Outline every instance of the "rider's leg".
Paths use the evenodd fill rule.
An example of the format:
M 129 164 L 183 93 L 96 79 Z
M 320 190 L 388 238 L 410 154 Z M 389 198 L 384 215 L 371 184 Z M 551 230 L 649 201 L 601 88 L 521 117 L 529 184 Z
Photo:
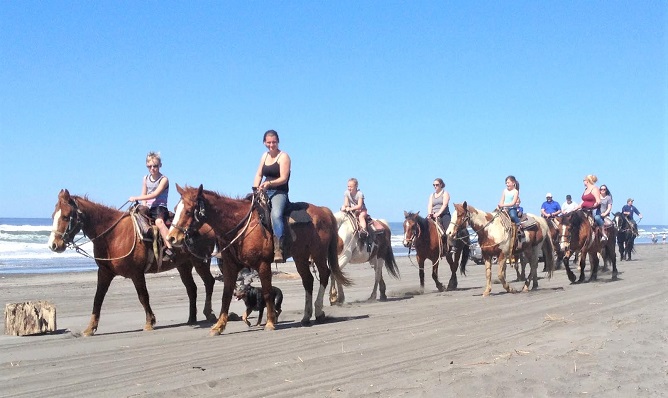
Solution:
M 272 227 L 274 235 L 274 262 L 286 262 L 283 253 L 284 222 L 283 217 L 285 207 L 288 201 L 288 194 L 284 192 L 275 192 L 270 195 L 271 205 L 271 213 Z

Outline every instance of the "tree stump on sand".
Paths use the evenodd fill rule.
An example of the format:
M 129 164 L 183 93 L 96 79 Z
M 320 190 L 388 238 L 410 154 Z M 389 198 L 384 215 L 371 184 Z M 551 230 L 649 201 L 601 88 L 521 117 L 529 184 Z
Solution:
M 56 330 L 56 307 L 48 301 L 38 301 L 34 302 L 12 303 L 6 304 L 4 313 L 5 317 L 5 334 L 10 335 L 21 336 L 51 332 Z

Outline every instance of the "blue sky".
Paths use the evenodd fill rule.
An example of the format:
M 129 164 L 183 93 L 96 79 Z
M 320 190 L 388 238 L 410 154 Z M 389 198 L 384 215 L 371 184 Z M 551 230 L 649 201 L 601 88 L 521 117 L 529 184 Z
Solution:
M 0 16 L 0 217 L 50 217 L 60 188 L 118 208 L 131 196 L 140 193 L 147 151 L 162 152 L 163 170 L 171 182 L 170 208 L 179 200 L 174 183 L 203 186 L 234 197 L 249 192 L 261 153 L 263 132 L 271 128 L 280 132 L 281 148 L 293 158 L 290 198 L 339 209 L 348 177 L 358 177 L 372 216 L 401 222 L 404 210 L 425 212 L 433 178 L 442 177 L 455 203 L 465 201 L 488 212 L 496 206 L 509 173 L 519 178 L 524 211 L 537 213 L 548 191 L 561 203 L 567 194 L 581 196 L 583 176 L 594 173 L 613 193 L 615 212 L 632 196 L 648 224 L 668 224 L 668 118 L 668 11 L 664 1 L 513 1 L 411 1 L 172 2 L 168 1 L 24 2 L 1 1 Z

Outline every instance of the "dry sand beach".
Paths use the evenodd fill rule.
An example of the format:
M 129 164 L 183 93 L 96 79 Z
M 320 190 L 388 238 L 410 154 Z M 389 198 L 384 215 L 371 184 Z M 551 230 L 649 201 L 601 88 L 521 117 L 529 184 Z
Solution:
M 0 303 L 48 300 L 57 306 L 58 333 L 26 337 L 0 336 L 0 396 L 13 397 L 57 396 L 133 397 L 142 396 L 179 397 L 199 396 L 262 397 L 423 397 L 574 396 L 615 397 L 668 395 L 668 324 L 665 268 L 668 263 L 668 245 L 638 245 L 634 261 L 618 263 L 621 279 L 611 283 L 609 273 L 601 273 L 597 282 L 571 286 L 563 270 L 558 270 L 550 281 L 541 274 L 538 291 L 521 294 L 507 294 L 495 283 L 491 296 L 483 299 L 484 267 L 469 263 L 468 276 L 460 278 L 458 291 L 438 292 L 429 278 L 424 293 L 420 295 L 417 271 L 408 257 L 399 258 L 401 280 L 388 279 L 388 302 L 366 302 L 374 281 L 370 265 L 351 265 L 345 270 L 356 284 L 346 290 L 346 305 L 326 308 L 328 322 L 307 327 L 300 326 L 304 296 L 299 279 L 278 276 L 274 281 L 284 292 L 283 310 L 276 331 L 268 332 L 232 321 L 221 337 L 208 337 L 209 322 L 187 326 L 187 297 L 176 272 L 149 276 L 147 283 L 158 322 L 155 331 L 143 332 L 144 315 L 130 280 L 115 279 L 105 301 L 97 335 L 81 337 L 90 315 L 95 288 L 96 273 L 32 275 L 3 275 L 0 280 Z M 219 311 L 223 283 L 216 283 L 213 310 Z M 294 266 L 290 262 L 277 268 L 284 273 L 294 273 Z M 233 301 L 231 311 L 242 313 L 242 303 Z M 440 278 L 446 282 L 450 272 L 442 266 Z

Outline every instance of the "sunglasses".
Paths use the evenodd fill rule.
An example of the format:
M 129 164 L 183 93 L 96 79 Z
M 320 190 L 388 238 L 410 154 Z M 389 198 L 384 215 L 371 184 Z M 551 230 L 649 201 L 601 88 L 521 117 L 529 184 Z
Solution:
M 434 187 L 440 187 L 440 184 L 433 184 Z
M 153 168 L 158 168 L 161 166 L 157 165 L 147 165 L 146 167 L 150 169 Z

